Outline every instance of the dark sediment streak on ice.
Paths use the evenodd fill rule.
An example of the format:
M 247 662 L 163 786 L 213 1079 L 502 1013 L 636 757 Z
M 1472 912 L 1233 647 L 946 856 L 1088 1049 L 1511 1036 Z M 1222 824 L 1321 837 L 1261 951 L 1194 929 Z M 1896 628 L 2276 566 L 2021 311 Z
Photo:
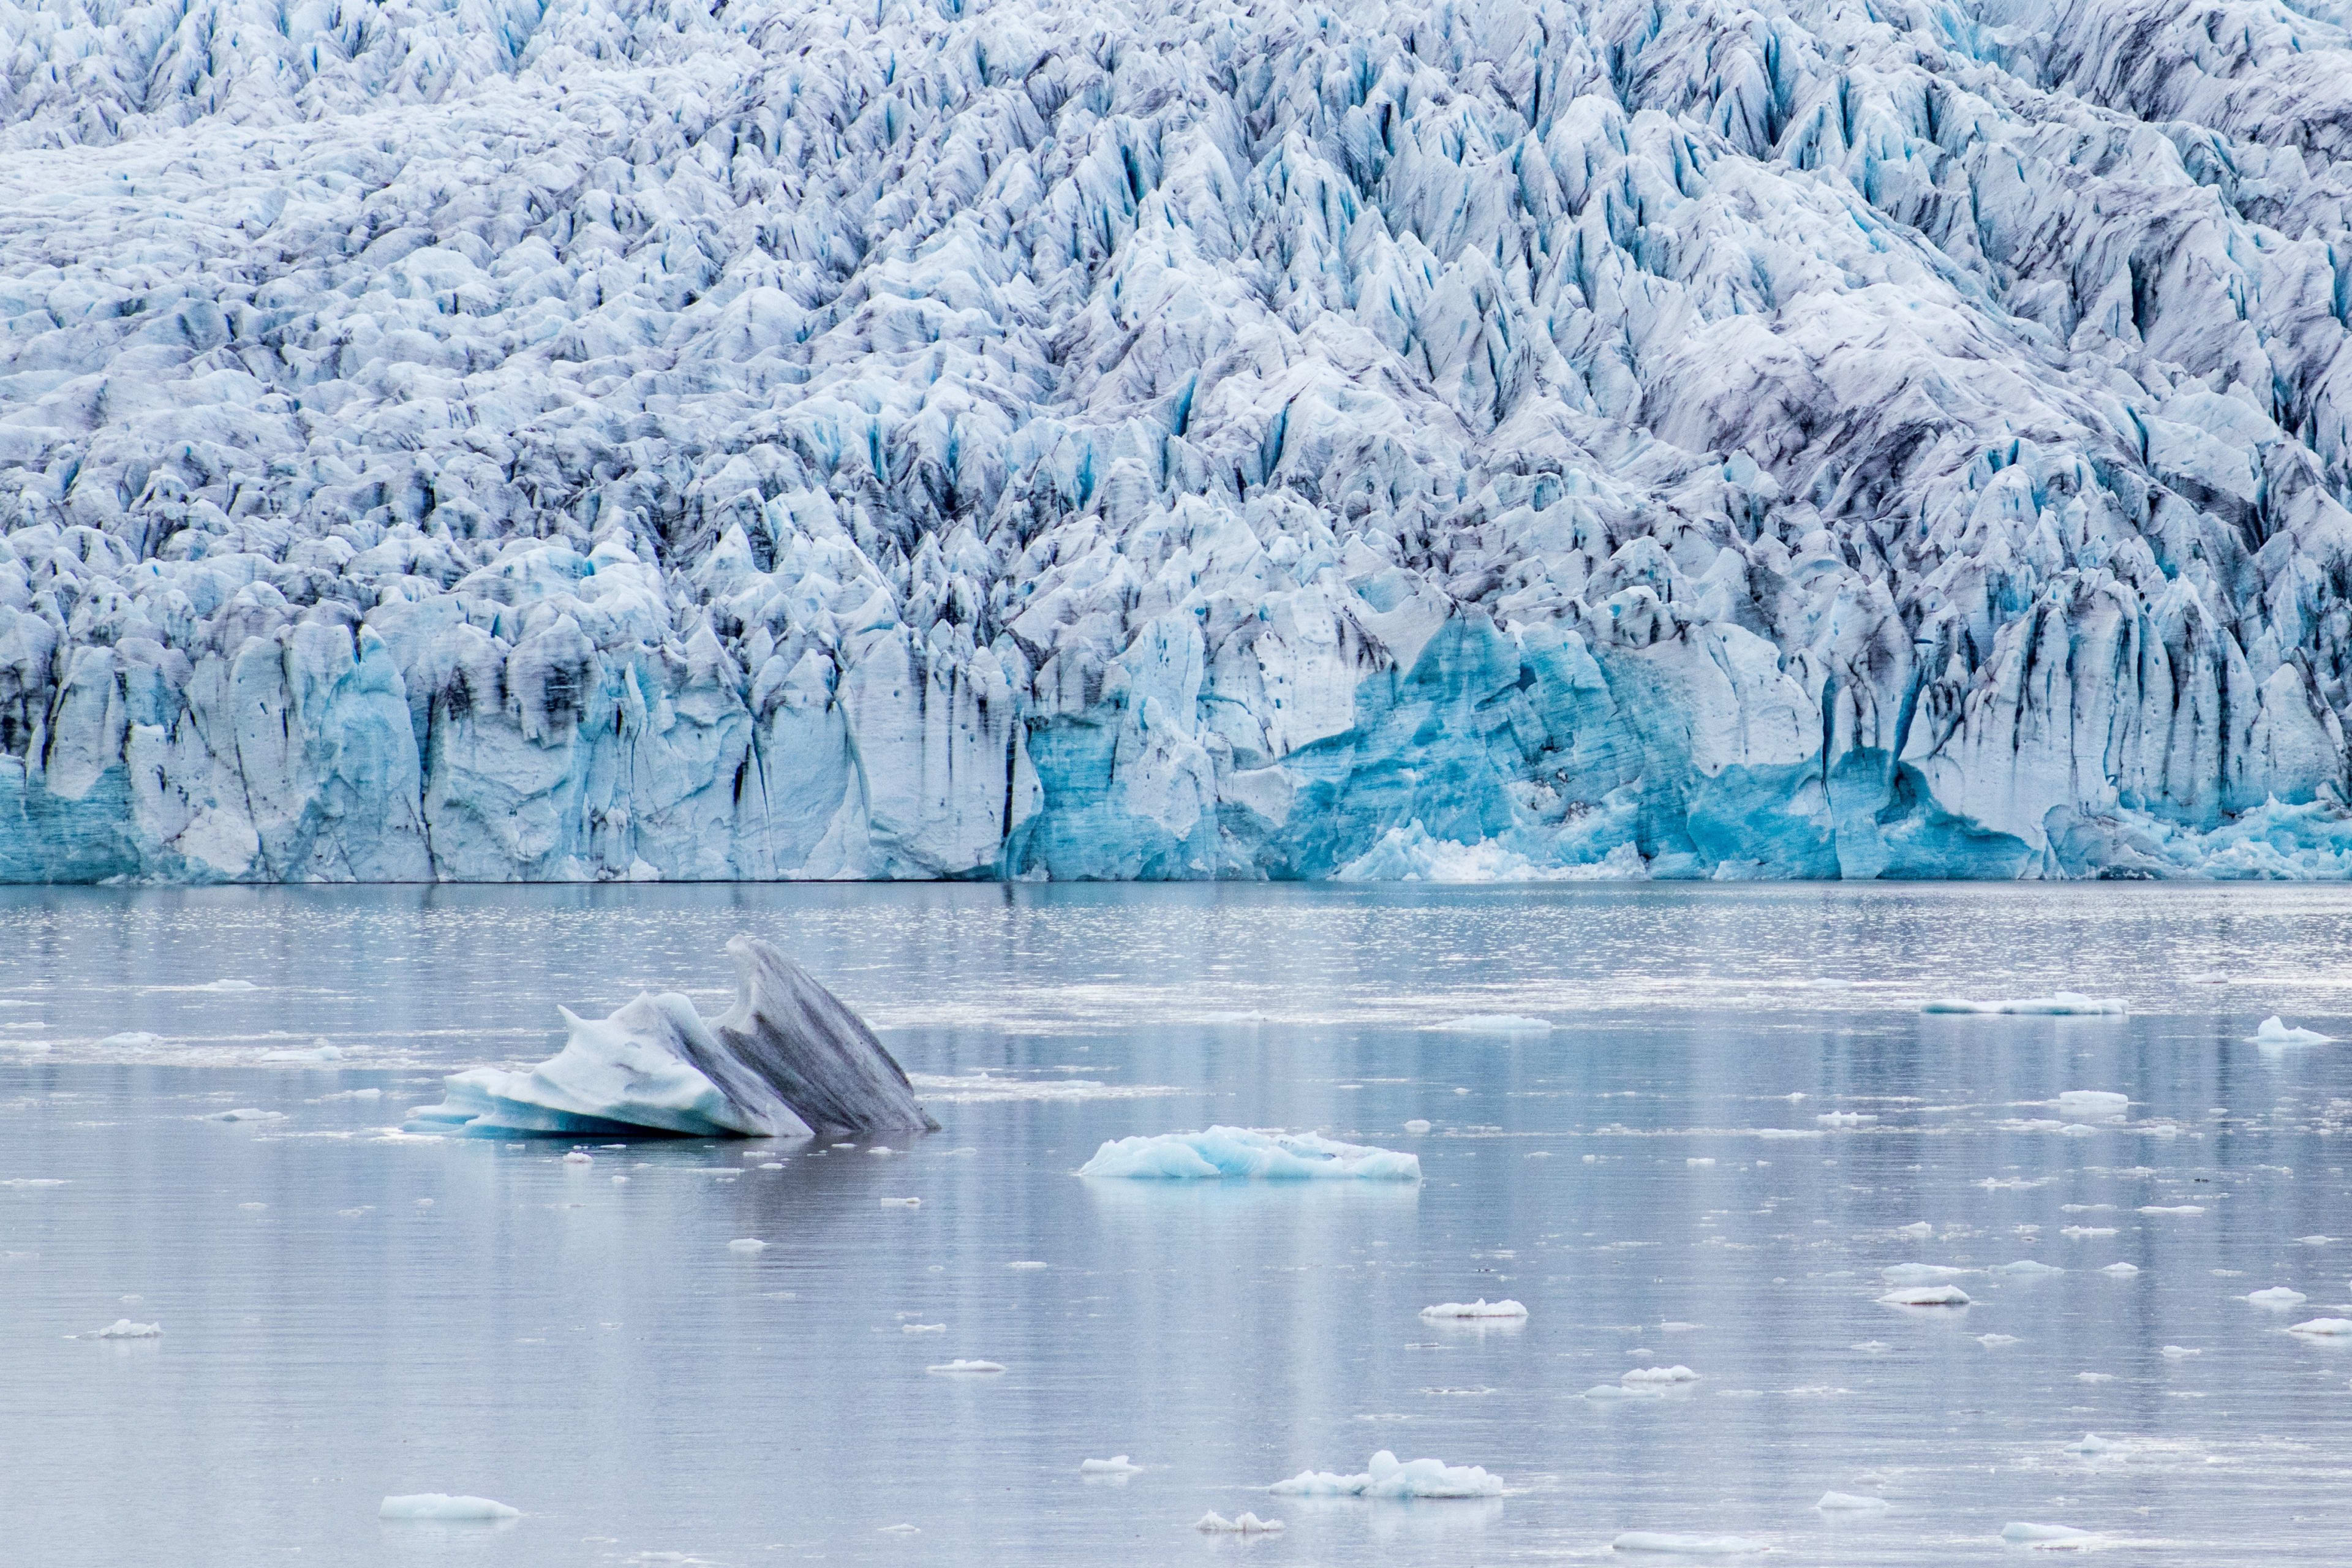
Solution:
M 793 1136 L 935 1131 L 898 1063 L 854 1012 L 772 944 L 740 936 L 728 945 L 740 976 L 735 1005 L 718 1020 L 705 1020 L 683 995 L 645 994 L 601 1021 L 563 1012 L 570 1035 L 563 1051 L 524 1072 L 481 1067 L 448 1077 L 445 1103 L 411 1112 L 411 1130 L 485 1134 L 603 1134 L 647 1131 L 701 1136 Z

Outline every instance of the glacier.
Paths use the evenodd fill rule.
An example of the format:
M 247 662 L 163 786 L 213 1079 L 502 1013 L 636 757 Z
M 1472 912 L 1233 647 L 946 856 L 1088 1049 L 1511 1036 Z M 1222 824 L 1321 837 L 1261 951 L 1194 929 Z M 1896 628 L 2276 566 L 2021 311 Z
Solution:
M 2352 872 L 2344 734 L 2352 696 L 2352 9 L 2341 0 L 0 0 L 0 881 L 916 878 L 2343 877 Z
M 738 935 L 726 947 L 738 973 L 737 1000 L 720 1018 L 705 1020 L 684 994 L 644 993 L 604 1020 L 587 1020 L 561 1008 L 569 1037 L 559 1054 L 528 1069 L 473 1068 L 446 1077 L 442 1103 L 413 1109 L 404 1126 L 411 1132 L 502 1137 L 659 1133 L 698 1137 L 804 1138 L 819 1134 L 938 1131 L 938 1124 L 920 1108 L 904 1071 L 862 1021 L 821 984 L 768 942 Z M 755 1253 L 767 1244 L 746 1237 L 729 1246 Z M 563 1159 L 585 1166 L 593 1157 L 576 1150 Z

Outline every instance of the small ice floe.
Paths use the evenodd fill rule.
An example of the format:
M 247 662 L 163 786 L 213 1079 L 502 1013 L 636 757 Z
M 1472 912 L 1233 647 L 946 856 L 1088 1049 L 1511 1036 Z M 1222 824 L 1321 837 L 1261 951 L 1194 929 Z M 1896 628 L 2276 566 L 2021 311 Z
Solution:
M 895 1152 L 887 1145 L 877 1145 L 869 1148 L 866 1152 L 871 1155 L 887 1156 Z
M 1408 1462 L 1399 1461 L 1391 1451 L 1381 1450 L 1371 1457 L 1366 1472 L 1350 1475 L 1307 1471 L 1267 1488 L 1272 1494 L 1293 1496 L 1362 1497 L 1375 1499 L 1456 1499 L 1500 1497 L 1506 1489 L 1501 1479 L 1476 1466 L 1449 1466 L 1438 1459 L 1425 1458 Z
M 1890 1506 L 1884 1499 L 1828 1490 L 1814 1506 L 1816 1510 L 1825 1513 L 1873 1513 L 1885 1511 Z
M 1903 1287 L 1922 1286 L 1945 1283 L 1963 1277 L 1975 1271 L 1959 1268 L 1915 1263 L 1888 1266 L 1881 1270 L 1882 1279 L 1890 1286 Z
M 2004 1527 L 2000 1538 L 2008 1543 L 2040 1550 L 2078 1550 L 2099 1543 L 2100 1538 L 2092 1532 L 2063 1525 L 2026 1522 L 2011 1522 Z
M 909 1535 L 920 1533 L 920 1528 L 910 1523 L 901 1522 L 878 1528 L 877 1533 L 890 1533 L 896 1535 Z
M 2160 1348 L 2160 1354 L 2168 1360 L 2184 1360 L 2196 1357 L 2203 1353 L 2201 1349 L 2168 1344 Z
M 2305 1293 L 2282 1286 L 2276 1286 L 2249 1293 L 2244 1300 L 2257 1306 L 2282 1311 L 2301 1304 L 2308 1299 Z
M 233 1109 L 211 1114 L 204 1119 L 228 1122 L 262 1121 L 286 1119 L 286 1113 L 250 1107 Z
M 946 1323 L 932 1323 L 907 1322 L 900 1325 L 901 1332 L 907 1334 L 945 1333 L 947 1327 Z
M 2323 1317 L 2291 1325 L 2288 1331 L 2311 1338 L 2323 1339 L 2338 1339 L 2352 1335 L 2352 1318 Z
M 0 1179 L 0 1187 L 29 1189 L 56 1187 L 68 1184 L 67 1179 L 54 1178 L 18 1178 Z
M 1977 1342 L 1989 1349 L 2004 1347 L 2021 1342 L 2018 1337 L 2000 1333 L 1989 1333 L 1977 1337 Z
M 2141 1271 L 2138 1268 L 2127 1262 L 2119 1261 L 2102 1268 L 2099 1272 L 2111 1277 L 2120 1279 L 2135 1277 Z
M 1005 1268 L 1014 1270 L 1041 1270 L 1049 1267 L 1045 1262 L 1038 1260 L 1013 1260 L 1003 1265 Z
M 257 1059 L 260 1063 L 268 1065 L 310 1065 L 339 1061 L 345 1056 L 344 1050 L 322 1039 L 309 1047 L 276 1049 L 263 1053 Z
M 2087 1433 L 2081 1440 L 2063 1447 L 2063 1452 L 2088 1458 L 2099 1458 L 2127 1451 L 2128 1445 L 2091 1433 Z
M 1433 1123 L 1425 1119 L 1414 1118 L 1403 1122 L 1403 1131 L 1413 1135 L 1424 1135 L 1432 1131 Z
M 1423 1308 L 1419 1316 L 1431 1320 L 1525 1320 L 1528 1314 L 1524 1305 L 1514 1300 L 1506 1300 L 1489 1303 L 1482 1298 L 1471 1303 L 1448 1302 Z
M 257 991 L 261 988 L 254 983 L 238 978 L 226 978 L 188 988 L 194 991 L 219 993 L 243 993 Z
M 1079 1468 L 1080 1474 L 1126 1477 L 1140 1473 L 1144 1468 L 1131 1463 L 1128 1456 L 1123 1454 L 1106 1459 L 1088 1458 L 1082 1461 Z
M 1634 1368 L 1621 1375 L 1620 1385 L 1628 1390 L 1661 1390 L 1688 1385 L 1700 1380 L 1700 1375 L 1685 1365 L 1676 1364 L 1672 1366 Z
M 1706 1557 L 1759 1554 L 1772 1550 L 1769 1542 L 1728 1535 L 1712 1535 L 1639 1531 L 1621 1533 L 1611 1543 L 1615 1552 Z
M 1921 1011 L 1927 1014 L 2018 1015 L 2030 1016 L 2121 1016 L 2128 1011 L 2123 999 L 2099 998 L 2074 992 L 2058 992 L 2048 996 L 1986 1001 L 1939 998 L 1922 1005 Z
M 1095 1178 L 1194 1179 L 1245 1178 L 1280 1180 L 1308 1179 L 1421 1180 L 1420 1163 L 1415 1155 L 1336 1142 L 1313 1133 L 1268 1132 L 1214 1125 L 1199 1132 L 1130 1137 L 1105 1142 L 1077 1173 Z
M 2287 1026 L 2279 1016 L 2273 1015 L 2263 1020 L 2251 1042 L 2258 1045 L 2274 1047 L 2310 1046 L 2331 1043 L 2334 1037 L 2307 1028 Z
M 1430 1032 L 1487 1033 L 1502 1034 L 1548 1033 L 1554 1027 L 1550 1021 L 1540 1017 L 1505 1014 L 1482 1015 L 1460 1016 L 1426 1026 Z
M 755 1256 L 769 1248 L 772 1244 L 762 1239 L 747 1237 L 730 1240 L 726 1245 L 730 1252 L 746 1256 Z
M 143 1050 L 154 1048 L 163 1044 L 163 1037 L 149 1031 L 125 1031 L 110 1036 L 97 1042 L 100 1049 Z
M 2115 1380 L 2115 1374 L 2086 1371 L 2074 1374 L 2074 1381 L 2091 1384 L 2098 1384 Z
M 921 1199 L 918 1196 L 905 1196 L 903 1197 L 884 1197 L 879 1200 L 880 1206 L 895 1207 L 913 1209 L 921 1206 Z
M 1192 1528 L 1201 1532 L 1246 1534 L 1281 1532 L 1285 1528 L 1283 1521 L 1260 1520 L 1254 1512 L 1244 1512 L 1236 1519 L 1230 1521 L 1211 1510 L 1194 1523 Z
M 1868 1354 L 1884 1354 L 1892 1350 L 1893 1346 L 1889 1342 L 1876 1340 L 1867 1340 L 1851 1344 L 1848 1348 L 1857 1352 Z
M 2011 1263 L 1995 1267 L 1990 1272 L 2014 1277 L 2030 1278 L 2057 1274 L 2065 1271 L 2061 1268 L 2032 1259 L 2021 1259 Z
M 2061 1092 L 2056 1103 L 2062 1114 L 2080 1121 L 2110 1121 L 2123 1119 L 2128 1113 L 2129 1099 L 2125 1094 L 2110 1091 L 2074 1089 Z
M 959 1358 L 945 1363 L 929 1365 L 925 1369 L 928 1373 L 956 1376 L 964 1375 L 991 1375 L 1003 1373 L 1006 1369 L 1003 1364 L 984 1360 Z
M 593 1163 L 593 1156 L 583 1151 L 573 1150 L 562 1155 L 561 1163 L 568 1166 L 583 1167 Z
M 1895 1227 L 1895 1234 L 1910 1239 L 1927 1239 L 1934 1235 L 1934 1226 L 1930 1222 L 1920 1221 Z
M 1875 1299 L 1880 1304 L 1916 1308 L 1964 1308 L 1972 1304 L 1970 1296 L 1955 1285 L 1930 1285 L 1897 1289 Z
M 94 1339 L 111 1340 L 152 1339 L 160 1337 L 163 1332 L 160 1323 L 142 1323 L 124 1318 L 93 1332 L 89 1337 Z
M 2117 1234 L 2116 1227 L 2088 1226 L 2076 1225 L 2061 1227 L 2061 1237 L 2075 1239 L 2112 1237 Z
M 2144 1215 L 2179 1215 L 2189 1216 L 2200 1215 L 2206 1212 L 2202 1205 L 2151 1205 L 2140 1206 L 2137 1212 Z
M 1870 1114 L 1847 1111 L 1836 1111 L 1817 1115 L 1816 1121 L 1825 1126 L 1838 1128 L 1850 1128 L 1856 1127 L 1876 1121 L 1876 1116 Z
M 450 1521 L 490 1521 L 520 1518 L 520 1510 L 506 1504 L 478 1496 L 427 1493 L 384 1497 L 378 1516 L 384 1520 Z
M 2330 1244 L 2335 1238 L 2323 1235 L 2311 1235 L 2296 1238 L 2299 1245 L 2323 1247 Z

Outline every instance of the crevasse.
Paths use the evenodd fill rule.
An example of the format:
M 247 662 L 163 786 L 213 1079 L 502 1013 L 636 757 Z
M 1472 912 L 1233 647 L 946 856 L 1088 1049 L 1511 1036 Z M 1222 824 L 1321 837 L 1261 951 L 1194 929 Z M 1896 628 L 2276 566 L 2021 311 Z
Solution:
M 1335 4 L 503 0 L 0 0 L 0 879 L 2344 875 L 2352 603 L 2352 54 L 2336 5 L 2210 0 Z

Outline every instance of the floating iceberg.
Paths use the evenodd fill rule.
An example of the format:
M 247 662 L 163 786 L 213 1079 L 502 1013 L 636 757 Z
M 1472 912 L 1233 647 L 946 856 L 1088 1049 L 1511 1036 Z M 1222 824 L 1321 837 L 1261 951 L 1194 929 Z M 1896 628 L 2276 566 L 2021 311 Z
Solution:
M 1548 1019 L 1520 1015 L 1496 1014 L 1463 1016 L 1427 1026 L 1433 1032 L 1514 1034 L 1522 1033 L 1548 1033 L 1555 1026 Z
M 2129 1097 L 2117 1092 L 2076 1089 L 2063 1091 L 2056 1103 L 2063 1114 L 2079 1121 L 2119 1121 L 2128 1113 Z
M 1613 1552 L 1628 1553 L 1712 1557 L 1758 1554 L 1772 1551 L 1769 1542 L 1728 1535 L 1709 1535 L 1642 1531 L 1621 1533 L 1611 1542 Z
M 125 1318 L 95 1331 L 90 1337 L 97 1339 L 149 1339 L 160 1337 L 163 1332 L 160 1323 L 140 1323 Z
M 587 1020 L 562 1010 L 570 1038 L 558 1055 L 527 1070 L 475 1068 L 445 1079 L 445 1103 L 412 1110 L 406 1130 L 500 1137 L 660 1132 L 693 1136 L 776 1137 L 937 1129 L 917 1102 L 905 1073 L 861 1020 L 825 988 L 769 943 L 740 935 L 726 949 L 738 972 L 737 998 L 729 1013 L 707 1021 L 683 994 L 645 993 L 604 1020 Z
M 2302 1303 L 2308 1299 L 2305 1294 L 2286 1287 L 2272 1287 L 2250 1293 L 2244 1299 L 2252 1304 L 2268 1309 L 2284 1310 Z
M 1077 1173 L 1085 1177 L 1174 1179 L 1255 1178 L 1275 1180 L 1309 1179 L 1420 1180 L 1420 1166 L 1416 1155 L 1336 1142 L 1313 1133 L 1266 1132 L 1214 1125 L 1199 1132 L 1134 1136 L 1105 1142 Z
M 1955 999 L 1932 1000 L 1923 1005 L 1920 1012 L 1927 1014 L 2048 1016 L 2118 1016 L 2128 1012 L 2124 1000 L 2116 998 L 2098 998 L 2070 992 L 2059 992 L 2049 996 L 1987 1001 Z
M 955 1376 L 969 1375 L 991 1375 L 1003 1373 L 1006 1369 L 1003 1364 L 985 1360 L 959 1358 L 947 1363 L 929 1365 L 925 1369 L 928 1373 Z
M 385 1520 L 457 1521 L 488 1521 L 520 1518 L 520 1510 L 492 1500 L 475 1496 L 429 1493 L 384 1497 L 378 1516 Z
M 2352 1319 L 2334 1317 L 2322 1317 L 2290 1325 L 2289 1332 L 2312 1338 L 2330 1340 L 2352 1336 Z
M 1827 1491 L 1814 1506 L 1817 1510 L 1826 1513 L 1872 1513 L 1886 1511 L 1890 1506 L 1885 1500 L 1874 1497 L 1832 1491 Z
M 1237 1519 L 1228 1520 L 1211 1510 L 1195 1522 L 1192 1528 L 1202 1532 L 1247 1534 L 1281 1532 L 1286 1528 L 1282 1521 L 1262 1521 L 1253 1512 L 1244 1512 Z
M 2263 1021 L 2252 1041 L 2259 1045 L 2278 1047 L 2320 1045 L 2332 1042 L 2333 1037 L 2307 1028 L 2287 1026 L 2280 1016 L 2273 1015 Z
M 2086 1548 L 2099 1542 L 2101 1539 L 2093 1532 L 2062 1525 L 2025 1522 L 2011 1522 L 2004 1527 L 2000 1538 L 2008 1543 L 2042 1550 L 2071 1550 Z
M 1630 1370 L 1621 1375 L 1621 1386 L 1629 1389 L 1663 1389 L 1685 1386 L 1701 1380 L 1700 1375 L 1685 1365 L 1676 1364 L 1664 1367 L 1647 1367 Z
M 1127 1477 L 1140 1473 L 1145 1468 L 1130 1463 L 1127 1455 L 1121 1454 L 1107 1459 L 1087 1458 L 1082 1461 L 1079 1469 L 1081 1474 Z
M 2018 1278 L 2035 1278 L 2065 1272 L 2063 1268 L 2047 1264 L 2035 1259 L 2021 1259 L 2009 1264 L 1994 1267 L 1990 1272 Z
M 1454 1467 L 1431 1458 L 1401 1463 L 1391 1451 L 1382 1450 L 1372 1455 L 1366 1472 L 1351 1475 L 1307 1471 L 1267 1488 L 1276 1495 L 1376 1498 L 1380 1499 L 1463 1499 L 1503 1496 L 1503 1480 L 1479 1467 Z
M 1424 1319 L 1438 1320 L 1524 1320 L 1528 1316 L 1527 1307 L 1513 1299 L 1490 1303 L 1482 1298 L 1471 1303 L 1448 1302 L 1423 1308 L 1419 1315 Z
M 1907 1307 L 1966 1307 L 1971 1305 L 1971 1300 L 1964 1290 L 1953 1285 L 1928 1285 L 1899 1289 L 1876 1298 L 1878 1303 Z

